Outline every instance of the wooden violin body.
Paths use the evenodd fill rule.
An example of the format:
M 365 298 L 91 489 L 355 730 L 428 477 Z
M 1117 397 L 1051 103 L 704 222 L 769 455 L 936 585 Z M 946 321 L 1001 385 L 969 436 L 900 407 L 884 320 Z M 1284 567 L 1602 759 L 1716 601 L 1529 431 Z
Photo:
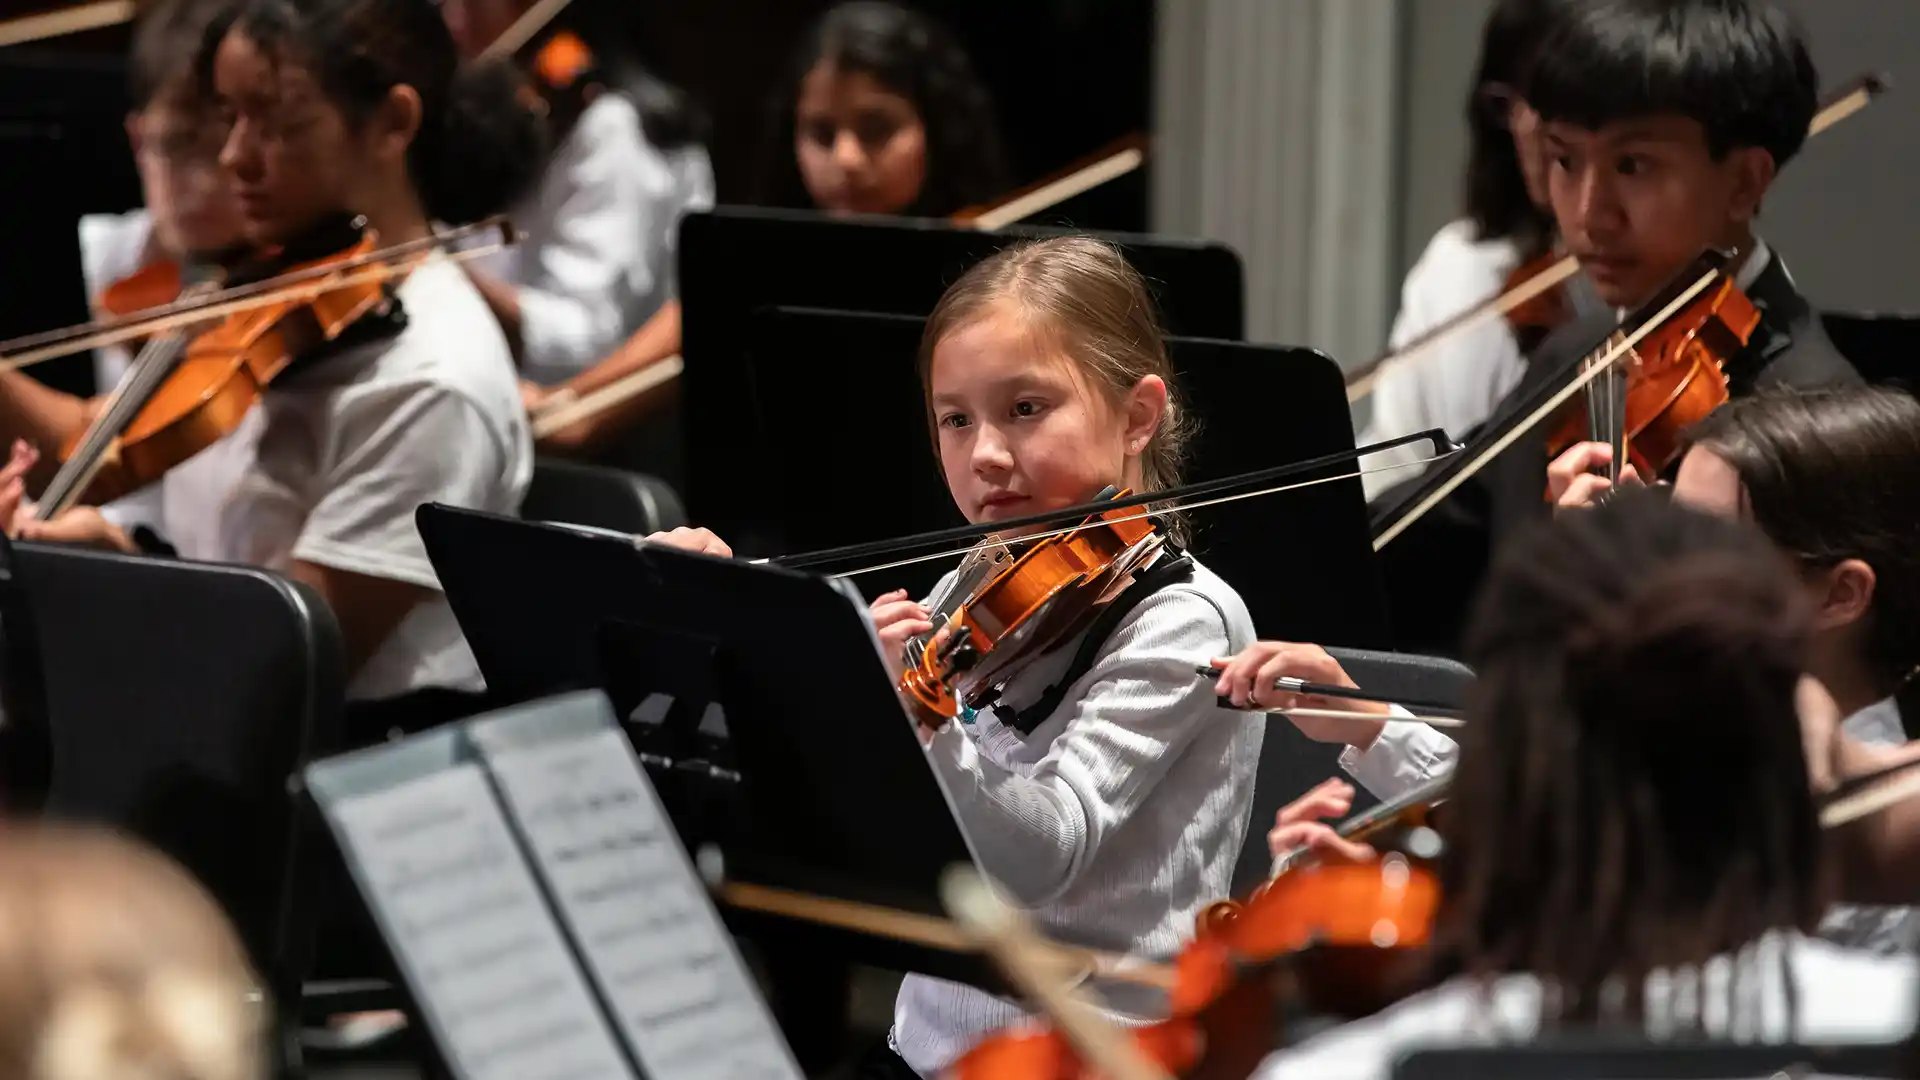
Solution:
M 1033 656 L 1083 628 L 1101 604 L 1129 582 L 1132 574 L 1161 549 L 1164 537 L 1138 507 L 1105 512 L 1075 530 L 1039 540 L 1004 569 L 993 575 L 949 617 L 943 632 L 919 643 L 898 688 L 925 726 L 939 728 L 981 690 L 1006 676 L 1014 664 Z
M 235 430 L 266 389 L 294 361 L 318 345 L 334 340 L 368 313 L 387 310 L 391 300 L 384 281 L 364 281 L 333 286 L 322 275 L 311 289 L 277 303 L 245 310 L 180 343 L 177 356 L 164 359 L 164 369 L 141 373 L 150 383 L 133 391 L 138 399 L 109 405 L 105 432 L 97 422 L 63 448 L 62 462 L 72 463 L 88 452 L 100 457 L 85 464 L 92 472 L 77 489 L 80 498 L 93 503 L 109 501 L 140 489 Z M 287 274 L 311 273 L 333 264 L 363 259 L 377 249 L 377 236 L 367 229 L 350 248 L 320 259 L 277 266 L 275 271 Z
M 1571 408 L 1561 417 L 1548 440 L 1549 457 L 1557 457 L 1571 446 L 1588 439 L 1625 441 L 1626 459 L 1647 482 L 1659 476 L 1678 456 L 1684 431 L 1729 400 L 1725 363 L 1746 346 L 1760 322 L 1760 312 L 1728 276 L 1723 278 L 1650 334 L 1625 356 L 1624 395 L 1606 409 L 1618 431 L 1593 431 L 1592 409 Z

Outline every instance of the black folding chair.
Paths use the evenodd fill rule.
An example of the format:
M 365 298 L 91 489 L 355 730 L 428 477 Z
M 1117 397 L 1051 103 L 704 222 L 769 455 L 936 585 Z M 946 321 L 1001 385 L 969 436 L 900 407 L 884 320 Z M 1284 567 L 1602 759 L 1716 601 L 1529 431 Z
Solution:
M 667 483 L 655 477 L 602 465 L 545 458 L 538 460 L 520 514 L 525 519 L 596 527 L 643 535 L 684 525 L 687 519 L 679 496 Z
M 289 780 L 304 762 L 337 751 L 345 680 L 344 650 L 333 614 L 313 591 L 266 571 L 232 566 L 125 556 L 23 543 L 14 549 L 15 572 L 43 658 L 52 760 L 44 813 L 51 817 L 106 824 L 138 837 L 176 860 L 201 881 L 234 922 L 286 1020 L 294 1014 L 312 958 L 314 859 L 321 841 L 289 790 Z

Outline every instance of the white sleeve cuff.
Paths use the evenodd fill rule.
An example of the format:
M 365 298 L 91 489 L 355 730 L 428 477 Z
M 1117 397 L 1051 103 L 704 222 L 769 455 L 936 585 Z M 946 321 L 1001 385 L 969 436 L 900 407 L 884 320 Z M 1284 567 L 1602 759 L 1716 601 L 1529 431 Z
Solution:
M 1457 746 L 1451 739 L 1425 724 L 1409 720 L 1390 720 L 1374 743 L 1364 751 L 1350 745 L 1340 755 L 1339 762 L 1342 768 L 1371 793 L 1384 800 L 1392 798 L 1450 769 L 1457 755 Z M 1410 716 L 1402 707 L 1393 706 L 1395 716 Z

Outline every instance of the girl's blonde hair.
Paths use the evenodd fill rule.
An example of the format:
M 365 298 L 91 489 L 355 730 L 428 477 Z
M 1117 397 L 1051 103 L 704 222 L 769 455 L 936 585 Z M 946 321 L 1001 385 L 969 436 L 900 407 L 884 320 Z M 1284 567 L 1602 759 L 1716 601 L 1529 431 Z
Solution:
M 162 856 L 108 833 L 72 827 L 12 826 L 0 831 L 0 1080 L 263 1080 L 267 1009 L 241 943 L 217 906 L 189 876 Z
M 988 309 L 1002 302 L 1014 303 L 1048 333 L 1057 335 L 1066 355 L 1116 404 L 1146 376 L 1159 376 L 1168 388 L 1167 408 L 1142 453 L 1142 491 L 1150 492 L 1179 487 L 1187 448 L 1196 428 L 1178 392 L 1161 322 L 1144 279 L 1115 245 L 1083 235 L 1025 241 L 1009 246 L 972 267 L 947 290 L 926 323 L 919 353 L 919 371 L 932 429 L 931 393 L 932 361 L 936 345 L 948 335 L 978 319 Z M 1178 532 L 1178 521 L 1167 525 Z

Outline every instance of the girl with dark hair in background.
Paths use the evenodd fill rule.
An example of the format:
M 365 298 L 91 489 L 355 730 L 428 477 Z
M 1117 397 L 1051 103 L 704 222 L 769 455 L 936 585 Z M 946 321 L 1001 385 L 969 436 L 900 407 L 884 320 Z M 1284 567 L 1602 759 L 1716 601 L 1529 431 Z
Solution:
M 1006 153 L 988 94 L 964 52 L 943 27 L 921 14 L 895 4 L 860 0 L 832 8 L 807 33 L 771 106 L 757 202 L 768 206 L 819 210 L 832 215 L 869 214 L 944 217 L 1002 196 L 1009 188 Z M 560 400 L 570 400 L 603 388 L 679 351 L 681 340 L 678 305 L 669 305 L 608 359 L 555 388 Z M 573 426 L 551 439 L 555 450 L 595 449 L 651 412 L 658 399 L 644 395 Z
M 1834 707 L 1817 682 L 1801 675 L 1815 612 L 1777 551 L 1756 531 L 1634 491 L 1591 513 L 1567 515 L 1518 537 L 1498 558 L 1475 610 L 1467 655 L 1478 673 L 1441 833 L 1446 845 L 1430 975 L 1438 985 L 1268 1059 L 1259 1080 L 1387 1077 L 1396 1054 L 1419 1045 L 1528 1040 L 1545 1029 L 1600 1026 L 1672 1037 L 1700 1036 L 1823 1043 L 1885 1042 L 1912 1029 L 1916 972 L 1912 959 L 1851 950 L 1811 936 L 1827 904 L 1828 852 L 1816 814 L 1802 714 Z
M 1864 744 L 1889 747 L 1907 742 L 1907 728 L 1920 718 L 1920 550 L 1913 538 L 1920 515 L 1920 403 L 1898 389 L 1856 388 L 1844 390 L 1775 390 L 1730 402 L 1692 429 L 1672 489 L 1674 500 L 1710 513 L 1752 521 L 1793 559 L 1815 613 L 1806 668 L 1831 693 L 1844 717 L 1840 730 Z M 1889 951 L 1920 948 L 1911 909 L 1836 908 L 1822 931 L 1837 941 Z M 1561 508 L 1589 505 L 1611 486 L 1605 477 L 1578 471 L 1571 455 L 1550 469 L 1550 487 Z M 1640 477 L 1628 466 L 1622 480 L 1637 485 Z
M 345 642 L 355 727 L 377 732 L 469 711 L 483 684 L 414 528 L 414 511 L 427 501 L 513 514 L 531 476 L 530 444 L 507 345 L 481 296 L 456 263 L 434 255 L 393 285 L 398 316 L 362 318 L 339 343 L 308 354 L 269 387 L 233 436 L 253 448 L 200 508 L 204 520 L 166 522 L 182 556 L 272 568 L 317 591 L 333 610 Z M 516 98 L 517 84 L 502 68 L 462 69 L 453 41 L 432 0 L 239 0 L 207 34 L 197 70 L 228 126 L 219 159 L 238 201 L 247 242 L 257 250 L 299 245 L 339 222 L 362 216 L 384 246 L 429 238 L 435 222 L 468 223 L 500 209 L 530 183 L 528 148 L 537 145 L 534 118 Z M 27 515 L 17 526 L 28 538 L 72 540 L 131 550 L 129 537 L 92 508 L 80 507 L 44 524 Z
M 943 218 L 1006 193 L 1009 185 L 1005 154 L 989 97 L 967 57 L 945 28 L 924 15 L 891 3 L 861 0 L 832 8 L 806 36 L 769 117 L 767 150 L 759 202 L 772 206 L 818 209 L 831 214 L 888 214 Z
M 1551 249 L 1556 233 L 1544 181 L 1546 165 L 1537 117 L 1521 93 L 1527 71 L 1559 13 L 1575 0 L 1498 0 L 1484 26 L 1480 56 L 1467 103 L 1469 155 L 1464 181 L 1464 214 L 1437 232 L 1405 279 L 1388 346 L 1397 351 L 1446 322 L 1503 292 L 1513 271 Z M 1523 346 L 1505 320 L 1493 319 L 1457 333 L 1413 358 L 1382 368 L 1372 393 L 1370 420 L 1358 441 L 1363 445 L 1437 427 L 1460 439 L 1485 419 L 1518 381 L 1525 364 Z M 1409 472 L 1372 472 L 1362 477 L 1369 499 L 1407 478 Z M 1416 446 L 1370 456 L 1365 463 L 1373 470 L 1421 456 Z
M 223 130 L 215 105 L 195 75 L 194 62 L 208 28 L 231 5 L 229 0 L 163 0 L 145 7 L 135 26 L 127 63 L 130 109 L 125 123 L 143 193 L 142 207 L 124 213 L 83 215 L 78 228 L 83 280 L 90 306 L 101 313 L 105 294 L 117 282 L 171 263 L 184 282 L 208 278 L 242 253 L 242 216 L 219 158 Z M 118 343 L 95 349 L 95 397 L 88 399 L 49 387 L 23 370 L 0 372 L 0 433 L 50 452 L 61 449 L 78 437 L 131 366 L 132 352 Z M 231 455 L 249 456 L 252 449 L 229 438 L 182 465 L 168 485 L 153 485 L 102 508 L 115 523 L 128 530 L 159 528 L 172 503 L 187 517 L 204 517 L 209 498 L 231 474 Z M 51 453 L 33 469 L 36 489 L 53 475 Z
M 530 409 L 540 405 L 551 390 L 606 357 L 673 300 L 678 223 L 685 213 L 713 206 L 715 189 L 703 118 L 684 95 L 620 53 L 611 35 L 562 25 L 569 12 L 524 48 L 554 141 L 536 189 L 512 209 L 511 218 L 523 236 L 515 247 L 468 269 L 502 323 L 521 365 L 523 394 Z M 533 6 L 531 0 L 443 0 L 442 11 L 465 57 L 477 57 Z M 588 70 L 574 70 L 567 60 L 592 64 Z M 583 55 L 570 51 L 591 41 L 591 51 Z

